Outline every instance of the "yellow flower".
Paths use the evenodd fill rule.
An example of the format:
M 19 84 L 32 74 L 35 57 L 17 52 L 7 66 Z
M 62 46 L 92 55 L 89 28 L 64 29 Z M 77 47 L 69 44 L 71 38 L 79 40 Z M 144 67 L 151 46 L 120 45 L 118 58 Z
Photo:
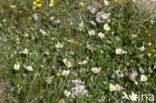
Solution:
M 113 1 L 117 2 L 117 0 L 115 0 Z
M 84 6 L 84 2 L 80 2 L 80 5 L 83 6 Z
M 33 2 L 33 5 L 37 6 L 37 2 Z
M 56 76 L 60 76 L 62 74 L 58 73 L 57 72 Z
M 37 7 L 41 7 L 43 5 L 41 4 L 37 4 Z
M 148 46 L 151 46 L 153 44 L 150 42 L 148 42 Z
M 35 1 L 40 2 L 40 0 L 37 0 Z
M 54 0 L 50 0 L 51 4 L 54 4 Z
M 150 53 L 148 53 L 148 57 L 149 57 L 153 54 Z

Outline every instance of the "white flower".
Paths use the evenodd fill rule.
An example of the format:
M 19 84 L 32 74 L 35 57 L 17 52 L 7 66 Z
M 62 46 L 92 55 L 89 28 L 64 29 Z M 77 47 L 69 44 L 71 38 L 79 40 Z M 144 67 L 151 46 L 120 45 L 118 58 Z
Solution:
M 145 49 L 145 47 L 143 46 L 139 48 L 140 51 L 144 51 Z
M 130 80 L 134 81 L 137 86 L 138 83 L 136 80 L 136 76 L 139 74 L 135 71 L 133 71 L 133 72 L 128 74 Z
M 64 76 L 68 76 L 70 72 L 70 70 L 63 70 L 62 75 Z
M 38 14 L 34 14 L 34 19 L 37 20 L 38 20 Z
M 87 64 L 89 62 L 85 60 L 78 63 L 78 64 L 82 65 L 83 64 Z
M 96 17 L 96 21 L 99 23 L 102 23 L 102 21 L 101 17 Z
M 123 91 L 124 97 L 123 95 L 122 99 L 128 99 L 129 101 L 129 98 L 127 94 L 125 94 L 127 93 Z
M 111 92 L 116 90 L 116 86 L 111 84 L 110 84 L 109 88 Z
M 67 59 L 65 59 L 62 61 L 66 64 L 67 63 Z
M 116 91 L 121 91 L 123 88 L 124 90 L 124 88 L 117 84 L 115 85 Z
M 104 4 L 107 5 L 109 4 L 107 0 L 104 0 Z
M 14 67 L 15 70 L 19 70 L 20 69 L 20 65 L 19 64 L 15 64 Z
M 99 33 L 98 34 L 101 39 L 104 38 L 105 38 L 105 34 L 101 32 Z
M 95 26 L 96 26 L 96 23 L 94 21 L 90 21 L 91 24 Z
M 93 7 L 91 7 L 90 10 L 91 14 L 95 14 L 97 11 L 97 9 Z
M 28 33 L 24 33 L 24 37 L 28 37 Z
M 50 20 L 54 20 L 55 18 L 56 17 L 52 16 L 51 15 Z
M 50 7 L 54 7 L 52 6 L 55 4 L 51 3 L 49 5 Z
M 93 73 L 99 73 L 101 70 L 101 68 L 98 68 L 96 67 L 91 69 Z
M 111 20 L 109 19 L 107 21 L 109 24 Z M 114 34 L 113 31 L 112 34 Z
M 73 83 L 77 85 L 83 84 L 81 83 L 83 82 L 79 79 L 75 79 L 77 80 L 72 80 L 72 84 Z
M 141 81 L 147 81 L 147 76 L 143 75 L 141 75 Z
M 15 9 L 16 7 L 16 5 L 10 5 L 10 9 L 11 8 Z
M 129 95 L 129 96 L 132 102 L 133 101 L 137 101 L 137 94 L 134 94 L 132 91 L 132 95 Z
M 90 36 L 92 35 L 95 35 L 95 31 L 94 30 L 91 30 L 89 31 L 88 32 Z
M 52 82 L 53 76 L 51 77 L 46 80 L 47 82 L 47 84 L 51 84 Z
M 32 66 L 29 66 L 25 68 L 29 71 L 33 71 L 33 70 Z
M 66 90 L 64 92 L 65 97 L 66 95 L 68 98 L 71 94 L 72 93 Z
M 105 12 L 101 11 L 97 13 L 96 17 L 96 21 L 100 23 L 104 22 L 103 21 L 103 17 L 101 17 L 105 14 L 103 13 Z
M 54 21 L 57 23 L 58 25 L 61 21 L 58 19 Z
M 40 29 L 40 33 L 41 32 L 43 36 L 47 35 L 47 34 L 44 30 Z
M 68 59 L 64 59 L 63 61 L 65 65 L 69 68 L 72 66 L 71 62 L 69 61 L 66 60 Z
M 120 48 L 119 48 L 117 49 L 116 50 L 116 54 L 122 54 L 123 52 L 124 51 Z
M 76 85 L 76 87 L 72 88 L 72 97 L 75 98 L 75 96 L 78 97 L 82 97 L 82 96 L 87 94 L 88 92 L 85 88 L 85 86 L 81 85 Z
M 80 24 L 79 22 L 79 27 L 82 28 L 84 27 L 84 23 L 82 21 Z
M 109 32 L 110 28 L 107 23 L 106 25 L 105 23 L 104 28 L 107 32 L 108 30 Z
M 115 72 L 118 78 L 123 78 L 124 76 L 123 71 L 119 70 L 116 70 Z
M 103 19 L 107 19 L 108 18 L 110 14 L 104 13 L 102 16 Z
M 26 47 L 23 51 L 24 54 L 28 54 L 29 52 L 27 48 Z
M 79 30 L 82 30 L 84 27 L 84 23 L 82 22 L 80 23 L 79 24 Z
M 61 49 L 59 48 L 63 48 L 63 44 L 59 43 L 54 45 L 57 47 L 55 48 Z

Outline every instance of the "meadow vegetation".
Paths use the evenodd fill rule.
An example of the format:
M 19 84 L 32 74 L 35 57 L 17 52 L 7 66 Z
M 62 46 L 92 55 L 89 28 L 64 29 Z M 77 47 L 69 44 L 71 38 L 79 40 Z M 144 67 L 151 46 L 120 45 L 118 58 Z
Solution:
M 146 5 L 133 0 L 54 0 L 0 0 L 0 70 L 0 102 L 3 103 L 112 103 L 119 102 L 128 103 L 132 101 L 136 101 L 136 94 L 154 94 L 156 99 L 156 80 L 155 82 L 156 74 L 156 36 L 156 12 L 154 6 L 150 8 Z M 129 96 L 124 99 L 125 94 Z

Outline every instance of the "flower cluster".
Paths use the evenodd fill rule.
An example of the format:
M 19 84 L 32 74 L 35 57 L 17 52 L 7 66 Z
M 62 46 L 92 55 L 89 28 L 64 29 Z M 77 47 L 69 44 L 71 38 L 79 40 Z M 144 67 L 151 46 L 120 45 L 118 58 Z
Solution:
M 16 71 L 20 69 L 20 64 L 18 63 L 16 64 L 14 64 L 14 70 L 16 70 Z M 22 53 L 26 55 L 30 54 L 29 53 L 28 49 L 26 48 L 20 53 Z M 30 71 L 34 71 L 33 70 L 32 66 L 25 66 L 26 70 Z
M 37 7 L 41 7 L 42 5 L 40 2 L 40 0 L 37 0 L 33 2 L 33 5 Z

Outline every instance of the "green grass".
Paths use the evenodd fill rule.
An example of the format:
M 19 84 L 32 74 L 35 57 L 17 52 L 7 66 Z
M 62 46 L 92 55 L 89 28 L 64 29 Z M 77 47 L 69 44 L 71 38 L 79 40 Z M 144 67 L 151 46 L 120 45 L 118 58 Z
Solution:
M 42 6 L 41 8 L 37 8 L 33 10 L 32 0 L 0 0 L 0 25 L 1 23 L 0 30 L 0 102 L 5 103 L 57 103 L 62 99 L 68 103 L 101 103 L 110 103 L 123 101 L 128 103 L 131 100 L 122 100 L 123 92 L 124 91 L 129 95 L 131 95 L 132 91 L 137 94 L 154 94 L 156 98 L 156 85 L 155 81 L 156 75 L 156 54 L 155 56 L 156 48 L 156 32 L 155 11 L 148 12 L 147 9 L 143 10 L 130 0 L 126 2 L 119 1 L 115 4 L 114 0 L 110 1 L 107 7 L 103 3 L 98 6 L 98 2 L 96 3 L 92 0 L 84 0 L 85 6 L 79 6 L 80 0 L 55 0 L 54 7 L 49 7 L 49 1 L 41 0 Z M 87 94 L 80 97 L 72 98 L 72 96 L 68 97 L 64 95 L 64 91 L 67 90 L 73 94 L 72 88 L 76 86 L 71 81 L 76 79 L 80 79 L 88 92 Z M 97 13 L 91 14 L 87 8 L 90 4 L 95 7 L 99 13 L 101 11 L 112 14 L 109 17 L 110 23 L 105 19 L 103 23 L 96 22 L 96 16 Z M 65 58 L 72 63 L 72 67 L 69 68 L 70 72 L 68 76 L 57 76 L 57 73 L 62 73 L 63 70 L 69 70 L 63 61 Z M 111 92 L 109 89 L 109 84 L 118 84 L 124 88 L 124 90 Z M 133 71 L 135 71 L 139 74 L 136 77 L 137 85 L 131 80 L 129 78 L 128 74 Z M 122 78 L 117 78 L 115 71 L 119 69 L 123 71 L 124 77 Z M 128 53 L 117 55 L 115 49 L 121 48 Z M 101 71 L 96 74 L 91 71 L 92 67 L 101 67 Z M 103 25 L 107 23 L 111 27 L 110 31 L 103 30 Z M 58 42 L 63 43 L 63 48 L 57 49 L 55 46 Z M 147 75 L 147 81 L 143 82 L 140 79 L 141 75 Z M 99 31 L 105 33 L 105 38 L 101 39 L 98 35 Z M 18 63 L 20 64 L 20 70 L 14 70 L 14 65 Z M 95 30 L 95 35 L 89 36 L 88 31 L 91 30 Z M 77 63 L 86 59 L 88 63 L 81 65 Z M 47 84 L 47 78 L 53 77 L 51 84 Z M 26 47 L 30 53 L 27 54 L 21 53 Z M 25 66 L 32 66 L 33 71 L 26 70 Z M 84 22 L 84 26 L 79 31 L 79 23 Z M 145 46 L 145 51 L 139 51 L 140 46 Z M 94 27 L 90 22 L 91 20 L 97 23 Z M 41 34 L 41 30 L 45 31 L 47 35 Z M 16 8 L 11 8 L 10 5 L 16 5 Z M 37 20 L 34 19 L 34 15 L 38 16 Z M 149 41 L 153 45 L 148 46 Z M 57 23 L 56 20 L 60 20 L 60 23 Z M 54 20 L 49 19 L 54 16 Z M 117 36 L 121 40 L 116 40 Z M 75 42 L 69 42 L 69 40 L 73 40 Z M 88 44 L 91 48 L 86 48 Z M 106 97 L 103 102 L 102 97 Z M 148 53 L 152 54 L 149 58 Z M 24 34 L 28 34 L 27 38 Z M 133 37 L 133 35 L 137 35 L 137 37 Z

